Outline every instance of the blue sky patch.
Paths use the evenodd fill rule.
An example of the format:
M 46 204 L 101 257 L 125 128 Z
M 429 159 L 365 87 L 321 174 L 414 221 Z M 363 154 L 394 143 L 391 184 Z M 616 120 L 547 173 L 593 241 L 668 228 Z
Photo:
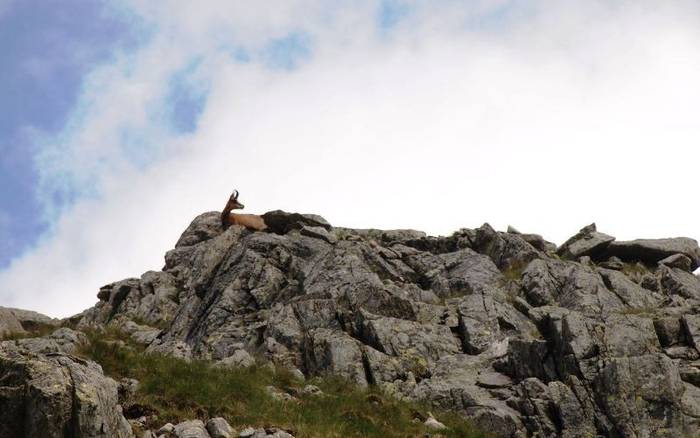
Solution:
M 385 0 L 381 2 L 378 18 L 378 22 L 380 29 L 385 30 L 391 29 L 393 27 L 403 18 L 409 14 L 409 7 L 401 1 L 391 0 Z
M 177 72 L 171 77 L 168 94 L 166 98 L 166 102 L 170 110 L 171 119 L 170 124 L 173 130 L 179 134 L 193 133 L 196 129 L 199 118 L 204 109 L 206 103 L 208 92 L 206 85 L 198 81 L 196 71 L 200 63 L 200 60 L 194 60 L 188 64 L 185 68 Z
M 35 155 L 38 151 L 34 141 L 36 131 L 49 137 L 61 131 L 78 99 L 83 79 L 97 64 L 109 60 L 116 50 L 138 47 L 143 36 L 138 22 L 126 14 L 109 9 L 105 1 L 53 0 L 23 0 L 12 2 L 0 17 L 0 97 L 0 165 L 0 211 L 4 212 L 0 220 L 0 268 L 7 266 L 10 261 L 32 245 L 47 228 L 41 204 L 37 197 L 38 173 L 34 163 Z
M 311 56 L 312 48 L 312 39 L 306 32 L 293 32 L 282 38 L 274 39 L 266 45 L 262 52 L 262 58 L 267 66 L 274 69 L 291 70 L 295 68 L 302 62 Z

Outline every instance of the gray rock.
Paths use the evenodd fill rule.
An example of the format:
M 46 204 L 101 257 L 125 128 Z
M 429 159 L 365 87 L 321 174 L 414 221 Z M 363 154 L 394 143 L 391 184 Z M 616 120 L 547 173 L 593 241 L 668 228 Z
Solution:
M 236 350 L 232 355 L 217 362 L 216 365 L 219 366 L 235 368 L 246 368 L 255 365 L 255 360 L 249 353 L 244 350 Z
M 658 264 L 668 266 L 672 268 L 677 268 L 685 271 L 692 272 L 692 260 L 687 256 L 683 254 L 674 254 L 659 261 Z
M 118 383 L 118 392 L 120 405 L 124 403 L 123 402 L 130 399 L 135 395 L 138 390 L 140 383 L 138 380 L 131 378 L 121 378 Z
M 476 381 L 477 385 L 486 388 L 500 388 L 509 387 L 513 385 L 512 380 L 508 377 L 502 374 L 494 372 L 487 372 L 489 371 L 480 373 Z
M 174 433 L 177 438 L 210 438 L 210 436 L 205 428 L 204 423 L 200 420 L 194 420 L 182 422 L 176 425 L 174 429 Z
M 607 288 L 619 298 L 625 306 L 635 309 L 645 309 L 658 307 L 663 298 L 661 295 L 652 292 L 640 286 L 636 283 L 629 279 L 626 275 L 619 271 L 607 269 L 598 269 L 599 272 Z
M 111 323 L 114 318 L 119 317 L 123 319 L 137 319 L 156 326 L 168 324 L 177 310 L 179 298 L 176 283 L 176 279 L 171 273 L 148 271 L 140 279 L 132 278 L 120 281 L 105 286 L 99 291 L 100 301 L 95 306 L 84 313 L 78 324 L 78 328 L 101 326 Z
M 333 244 L 337 242 L 337 238 L 333 235 L 328 232 L 326 228 L 319 226 L 303 226 L 300 231 L 301 234 L 305 236 L 321 239 L 328 243 Z
M 210 239 L 220 234 L 223 230 L 220 212 L 208 212 L 197 216 L 179 238 L 175 246 L 177 248 L 191 246 Z
M 568 259 L 577 259 L 582 256 L 596 256 L 611 244 L 616 238 L 596 231 L 596 225 L 593 223 L 583 228 L 575 235 L 569 239 L 557 249 L 557 254 Z
M 681 409 L 684 388 L 677 366 L 663 354 L 651 354 L 632 358 L 628 357 L 611 358 L 602 362 L 600 372 L 595 378 L 592 386 L 598 397 L 600 407 L 606 414 L 615 429 L 624 436 L 636 436 L 647 433 L 651 436 L 673 436 L 675 431 L 683 430 L 684 415 Z M 660 406 L 668 407 L 660 413 L 656 410 Z
M 67 328 L 61 328 L 48 335 L 43 337 L 21 339 L 17 341 L 17 345 L 24 349 L 37 354 L 60 353 L 73 354 L 77 353 L 80 348 L 88 345 L 89 341 L 86 335 L 80 332 Z
M 312 227 L 321 227 L 327 230 L 332 228 L 330 224 L 321 216 L 310 214 L 289 213 L 279 210 L 275 210 L 262 215 L 263 219 L 271 232 L 281 234 L 285 234 L 294 229 L 300 229 L 305 226 Z
M 522 314 L 509 304 L 500 302 L 488 295 L 475 294 L 463 297 L 457 304 L 459 323 L 457 330 L 462 342 L 463 350 L 470 354 L 478 354 L 484 352 L 496 342 L 501 340 L 508 336 L 523 333 L 529 333 L 535 330 L 535 326 Z
M 300 381 L 304 381 L 306 378 L 306 377 L 302 371 L 297 368 L 294 368 L 290 370 L 291 373 L 294 378 Z
M 512 234 L 516 234 L 536 249 L 543 252 L 548 252 L 555 251 L 557 247 L 552 243 L 545 240 L 542 236 L 538 234 L 534 234 L 522 233 L 513 227 L 508 225 L 507 233 Z
M 161 427 L 157 432 L 159 434 L 167 434 L 172 433 L 175 431 L 175 427 L 176 426 L 171 423 L 167 423 Z
M 540 253 L 530 244 L 521 237 L 521 235 L 505 233 L 497 233 L 489 224 L 485 224 L 477 230 L 473 248 L 478 252 L 489 256 L 500 269 L 504 269 L 524 266 L 532 260 L 536 258 L 540 257 Z
M 690 345 L 700 350 L 700 315 L 684 315 L 681 320 L 684 331 Z
M 234 434 L 234 431 L 225 419 L 220 417 L 216 417 L 208 420 L 206 424 L 206 428 L 212 438 L 233 438 Z
M 9 309 L 0 307 L 0 339 L 11 334 L 18 333 L 24 333 L 25 331 L 22 326 L 20 322 L 17 318 Z
M 697 269 L 700 265 L 700 249 L 696 240 L 684 237 L 677 238 L 655 239 L 639 239 L 631 241 L 617 241 L 612 243 L 606 248 L 605 253 L 608 256 L 616 256 L 624 260 L 642 261 L 648 264 L 655 264 L 662 260 L 677 254 L 682 254 L 688 257 L 691 261 L 691 270 Z
M 304 365 L 307 373 L 316 374 L 325 374 L 330 373 L 343 376 L 364 387 L 368 384 L 362 360 L 362 352 L 358 341 L 341 332 L 325 329 L 315 329 L 310 331 L 305 340 L 303 348 L 304 356 Z
M 600 267 L 608 269 L 620 271 L 623 270 L 624 266 L 624 262 L 620 259 L 617 257 L 613 256 L 604 261 L 599 263 Z
M 3 314 L 11 314 L 20 324 L 24 330 L 32 331 L 47 326 L 57 326 L 60 324 L 60 320 L 52 318 L 37 312 L 21 309 L 0 307 L 0 328 L 2 324 Z
M 677 295 L 687 299 L 691 299 L 700 300 L 700 278 L 693 274 L 680 269 L 668 267 L 669 266 L 661 266 L 659 269 L 661 276 L 661 284 L 666 293 L 670 295 Z
M 268 394 L 273 400 L 281 402 L 286 402 L 296 400 L 292 395 L 277 388 L 273 386 L 266 386 L 266 390 Z
M 397 230 L 386 230 L 381 232 L 381 240 L 388 243 L 397 242 L 404 242 L 408 240 L 412 240 L 419 239 L 427 237 L 425 232 L 415 230 L 407 229 L 399 229 Z
M 150 345 L 158 336 L 162 330 L 144 325 L 140 325 L 130 320 L 127 320 L 118 325 L 120 331 L 129 335 L 134 342 L 144 345 Z
M 685 346 L 674 346 L 664 349 L 664 353 L 671 359 L 681 359 L 689 361 L 700 359 L 700 354 L 696 348 Z
M 266 435 L 269 437 L 278 438 L 294 438 L 294 436 L 285 431 L 281 430 L 277 430 L 271 434 Z
M 532 306 L 556 305 L 588 314 L 599 314 L 620 311 L 624 308 L 624 304 L 620 298 L 608 289 L 597 271 L 592 268 L 575 263 L 549 259 L 547 260 L 535 260 L 528 265 L 524 271 L 522 279 L 523 290 L 528 301 Z
M 680 343 L 684 338 L 681 320 L 676 317 L 666 317 L 654 320 L 654 325 L 658 339 L 663 347 L 670 347 Z
M 433 237 L 414 230 L 334 229 L 319 217 L 280 212 L 266 214 L 271 233 L 253 233 L 234 226 L 222 232 L 216 212 L 197 217 L 166 257 L 165 270 L 110 284 L 100 291 L 98 305 L 66 321 L 82 327 L 120 327 L 128 333 L 149 333 L 146 351 L 247 366 L 253 350 L 273 369 L 286 368 L 307 376 L 337 374 L 363 385 L 373 385 L 402 400 L 413 400 L 460 413 L 476 425 L 498 436 L 520 437 L 529 436 L 682 436 L 700 429 L 700 383 L 697 345 L 700 340 L 700 280 L 686 269 L 692 242 L 680 241 L 635 245 L 635 252 L 613 253 L 623 247 L 589 226 L 559 249 L 563 259 L 551 254 L 551 245 L 539 236 L 516 232 L 500 233 L 486 225 L 476 230 L 462 229 L 448 237 Z M 68 331 L 59 336 L 9 342 L 7 346 L 37 355 L 62 354 L 76 344 Z M 16 415 L 18 408 L 4 402 L 11 390 L 0 385 L 0 415 Z M 247 437 L 289 436 L 283 429 L 249 429 Z M 276 398 L 290 400 L 291 394 L 275 389 Z M 300 397 L 317 391 L 308 388 L 298 393 Z
M 118 404 L 117 383 L 111 379 L 104 376 L 99 365 L 59 353 L 41 354 L 33 353 L 12 342 L 0 342 L 0 381 L 4 382 L 0 390 L 0 437 L 63 437 L 66 430 L 72 430 L 75 436 L 96 437 L 133 437 L 133 433 Z
M 449 327 L 440 325 L 422 324 L 395 318 L 381 317 L 365 312 L 359 312 L 357 325 L 359 331 L 358 336 L 365 343 L 388 355 L 407 358 L 419 361 L 423 360 L 434 361 L 445 355 L 452 355 L 462 352 L 458 338 L 453 335 Z
M 301 391 L 302 394 L 309 395 L 315 395 L 313 396 L 321 395 L 324 393 L 323 392 L 318 386 L 312 385 L 306 385 Z
M 438 431 L 446 430 L 447 428 L 444 424 L 435 419 L 432 414 L 429 413 L 429 417 L 425 420 L 424 424 L 427 428 L 431 430 Z
M 255 428 L 250 427 L 246 427 L 240 432 L 238 436 L 241 438 L 249 438 L 254 436 L 256 432 Z

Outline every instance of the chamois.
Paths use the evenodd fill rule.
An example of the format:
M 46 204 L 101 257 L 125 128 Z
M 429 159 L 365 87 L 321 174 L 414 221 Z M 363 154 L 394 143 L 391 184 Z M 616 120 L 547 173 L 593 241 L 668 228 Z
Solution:
M 221 220 L 223 228 L 225 229 L 232 225 L 239 225 L 255 231 L 262 231 L 267 229 L 267 226 L 261 216 L 250 214 L 236 214 L 232 213 L 232 210 L 239 209 L 243 209 L 244 205 L 239 202 L 238 199 L 239 194 L 237 190 L 234 190 L 221 214 Z

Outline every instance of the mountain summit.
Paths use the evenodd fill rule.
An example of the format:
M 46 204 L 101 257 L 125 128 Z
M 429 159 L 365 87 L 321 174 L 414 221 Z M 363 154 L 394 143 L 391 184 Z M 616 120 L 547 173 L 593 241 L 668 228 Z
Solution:
M 262 215 L 268 229 L 262 233 L 234 225 L 223 230 L 219 211 L 199 215 L 165 256 L 164 270 L 112 283 L 100 289 L 96 306 L 62 322 L 65 327 L 41 338 L 0 342 L 0 437 L 11 437 L 11 427 L 24 427 L 25 436 L 41 436 L 16 422 L 28 416 L 48 429 L 54 423 L 73 433 L 53 436 L 132 436 L 117 402 L 117 385 L 92 363 L 70 356 L 83 333 L 108 328 L 122 332 L 150 352 L 189 360 L 203 359 L 232 367 L 267 361 L 300 376 L 338 375 L 401 400 L 423 402 L 439 409 L 457 412 L 478 427 L 498 436 L 629 437 L 694 436 L 700 429 L 700 278 L 692 273 L 700 266 L 700 249 L 694 239 L 680 238 L 619 241 L 589 225 L 559 247 L 534 234 L 496 231 L 486 224 L 477 229 L 463 229 L 448 237 L 433 237 L 414 230 L 362 230 L 333 227 L 320 216 L 275 211 Z M 0 311 L 0 333 L 27 329 L 35 317 L 12 309 Z M 42 388 L 40 374 L 64 373 L 66 390 Z M 63 418 L 48 413 L 65 400 Z

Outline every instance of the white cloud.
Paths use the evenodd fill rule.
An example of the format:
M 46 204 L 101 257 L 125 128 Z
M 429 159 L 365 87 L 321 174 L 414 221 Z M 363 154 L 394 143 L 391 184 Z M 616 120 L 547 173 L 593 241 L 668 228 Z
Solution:
M 219 209 L 234 185 L 251 212 L 279 209 L 320 213 L 336 225 L 363 227 L 409 227 L 444 234 L 460 227 L 475 227 L 486 221 L 500 229 L 510 224 L 560 242 L 594 219 L 602 230 L 623 238 L 683 235 L 700 238 L 692 190 L 697 184 L 700 95 L 700 7 L 694 2 L 564 2 L 533 2 L 519 9 L 505 9 L 503 1 L 461 2 L 407 2 L 413 12 L 386 33 L 376 29 L 378 3 L 316 1 L 270 2 L 268 7 L 251 7 L 249 2 L 161 3 L 133 1 L 130 5 L 156 25 L 157 33 L 150 45 L 92 73 L 80 106 L 64 137 L 52 143 L 42 157 L 45 188 L 68 180 L 72 189 L 88 187 L 98 194 L 62 214 L 44 243 L 0 274 L 0 302 L 64 316 L 92 305 L 99 285 L 161 267 L 162 257 L 196 213 Z M 197 74 L 211 92 L 196 133 L 174 137 L 159 117 L 169 77 L 195 57 L 202 60 Z M 292 72 L 269 70 L 254 56 L 268 41 L 296 31 L 308 32 L 313 41 L 313 55 Z M 137 133 L 161 151 L 161 160 L 145 169 L 131 166 L 119 138 L 125 128 Z M 251 63 L 238 63 L 229 53 L 240 46 L 254 55 Z

